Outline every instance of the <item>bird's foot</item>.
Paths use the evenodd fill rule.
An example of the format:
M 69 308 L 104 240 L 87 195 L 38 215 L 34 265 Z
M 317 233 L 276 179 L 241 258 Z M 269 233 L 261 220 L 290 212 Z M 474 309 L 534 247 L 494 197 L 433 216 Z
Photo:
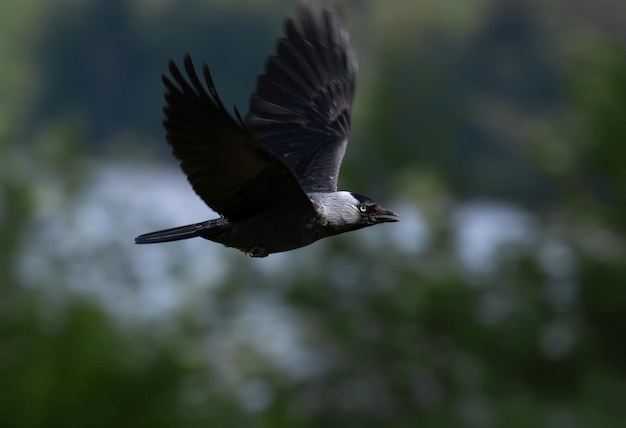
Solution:
M 247 252 L 247 253 L 250 257 L 259 258 L 267 257 L 269 253 L 268 252 L 265 248 L 257 247 L 253 247 L 252 249 Z

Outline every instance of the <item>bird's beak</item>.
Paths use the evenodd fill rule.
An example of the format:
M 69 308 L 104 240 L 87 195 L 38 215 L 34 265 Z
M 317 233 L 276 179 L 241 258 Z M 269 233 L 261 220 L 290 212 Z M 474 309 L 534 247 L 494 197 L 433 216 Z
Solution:
M 375 211 L 373 216 L 376 222 L 395 222 L 399 221 L 398 214 L 379 205 L 377 205 L 374 211 Z

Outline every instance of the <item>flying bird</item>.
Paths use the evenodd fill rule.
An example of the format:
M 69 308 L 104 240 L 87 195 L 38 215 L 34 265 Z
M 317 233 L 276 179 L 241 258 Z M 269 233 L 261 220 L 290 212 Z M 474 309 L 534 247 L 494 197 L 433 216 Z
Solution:
M 398 221 L 398 215 L 366 197 L 356 193 L 337 190 L 338 174 L 348 141 L 357 72 L 356 57 L 349 43 L 349 37 L 336 13 L 327 9 L 313 10 L 309 3 L 299 2 L 295 19 L 285 19 L 284 37 L 278 39 L 276 54 L 268 58 L 264 74 L 259 76 L 249 103 L 249 111 L 243 120 L 236 108 L 233 117 L 225 108 L 217 92 L 207 65 L 203 66 L 201 76 L 197 73 L 189 54 L 184 55 L 184 74 L 173 61 L 168 62 L 170 77 L 163 75 L 166 102 L 164 124 L 167 140 L 195 192 L 211 208 L 219 214 L 219 218 L 141 235 L 134 240 L 138 244 L 158 243 L 200 237 L 238 249 L 253 257 L 261 257 L 302 247 L 323 238 L 381 223 Z

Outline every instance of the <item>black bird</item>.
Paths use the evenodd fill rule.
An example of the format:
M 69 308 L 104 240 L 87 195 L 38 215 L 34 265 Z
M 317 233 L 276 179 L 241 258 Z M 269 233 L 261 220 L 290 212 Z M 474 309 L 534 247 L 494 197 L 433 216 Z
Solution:
M 134 240 L 138 244 L 155 243 L 200 237 L 238 249 L 256 258 L 305 246 L 322 238 L 386 222 L 397 222 L 397 215 L 362 195 L 345 191 L 337 191 L 337 178 L 348 140 L 357 71 L 355 55 L 349 44 L 349 37 L 335 13 L 329 10 L 313 11 L 308 3 L 298 2 L 296 19 L 285 19 L 285 37 L 278 39 L 276 54 L 268 59 L 265 72 L 258 77 L 256 91 L 251 97 L 248 114 L 243 121 L 236 108 L 234 118 L 228 113 L 218 95 L 207 66 L 202 68 L 206 89 L 187 54 L 184 58 L 185 77 L 172 60 L 168 63 L 171 77 L 163 76 L 166 92 L 165 120 L 166 138 L 195 192 L 222 217 L 203 222 L 141 235 Z

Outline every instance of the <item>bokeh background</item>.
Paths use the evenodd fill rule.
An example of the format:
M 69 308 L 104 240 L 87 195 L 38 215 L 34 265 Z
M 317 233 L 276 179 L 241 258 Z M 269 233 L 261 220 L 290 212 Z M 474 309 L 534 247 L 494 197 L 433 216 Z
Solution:
M 361 64 L 351 141 L 339 185 L 366 194 L 401 214 L 401 221 L 329 239 L 289 253 L 258 260 L 202 240 L 135 247 L 135 235 L 215 216 L 194 194 L 171 156 L 161 128 L 163 89 L 160 79 L 169 58 L 180 59 L 188 50 L 198 62 L 208 61 L 224 102 L 246 111 L 247 99 L 281 30 L 283 17 L 294 15 L 293 0 L 12 0 L 0 2 L 0 426 L 5 427 L 476 427 L 626 427 L 626 3 L 620 0 L 355 0 L 343 2 L 348 27 Z

